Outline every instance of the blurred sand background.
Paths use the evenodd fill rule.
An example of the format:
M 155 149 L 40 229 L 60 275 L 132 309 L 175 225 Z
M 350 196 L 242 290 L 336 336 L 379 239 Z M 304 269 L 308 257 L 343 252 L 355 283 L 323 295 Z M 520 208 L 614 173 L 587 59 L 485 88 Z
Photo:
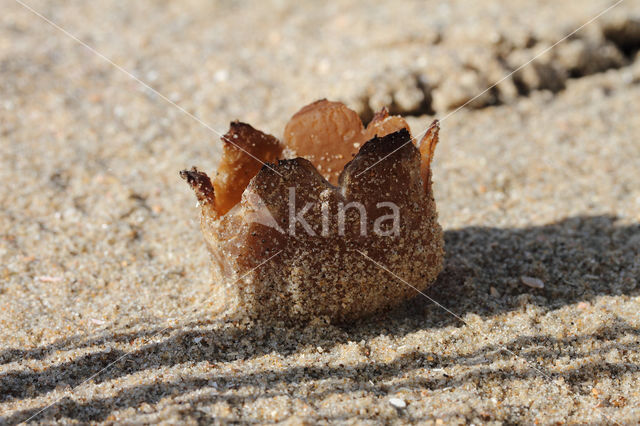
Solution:
M 211 422 L 472 423 L 636 423 L 640 417 L 640 56 L 640 0 L 627 0 L 457 112 L 447 115 L 615 2 L 575 1 L 330 2 L 140 1 L 62 2 L 28 1 L 29 5 L 223 134 L 231 120 L 240 119 L 277 136 L 296 109 L 318 98 L 341 99 L 367 119 L 382 104 L 407 117 L 416 135 L 435 117 L 444 118 L 434 169 L 435 194 L 446 239 L 447 267 L 428 295 L 464 319 L 464 324 L 420 296 L 390 314 L 340 327 L 317 323 L 292 329 L 220 317 L 206 300 L 211 291 L 208 256 L 201 236 L 194 196 L 177 172 L 193 165 L 213 172 L 221 148 L 217 135 L 13 0 L 0 1 L 0 424 L 10 424 L 30 419 L 39 423 L 113 422 L 206 424 Z M 544 290 L 523 286 L 521 275 L 544 281 Z M 407 407 L 395 408 L 389 399 L 401 399 Z

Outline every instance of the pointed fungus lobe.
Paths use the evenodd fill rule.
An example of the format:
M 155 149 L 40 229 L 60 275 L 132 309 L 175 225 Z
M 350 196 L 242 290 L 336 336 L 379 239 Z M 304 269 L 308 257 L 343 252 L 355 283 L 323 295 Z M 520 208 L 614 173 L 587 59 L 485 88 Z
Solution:
M 436 146 L 439 141 L 439 132 L 440 126 L 438 120 L 435 120 L 429 127 L 420 141 L 419 146 L 421 157 L 421 174 L 425 191 L 431 184 L 431 164 L 433 159 Z
M 263 166 L 263 163 L 273 163 L 282 155 L 282 147 L 277 138 L 259 131 L 248 124 L 236 121 L 231 123 L 230 130 L 223 136 L 223 155 L 214 180 L 213 185 L 216 194 L 215 207 L 218 214 L 223 215 L 239 202 L 245 189 L 251 180 Z
M 383 107 L 378 113 L 376 113 L 364 132 L 363 139 L 363 143 L 372 139 L 376 136 L 382 137 L 400 130 L 405 129 L 410 132 L 409 124 L 400 116 L 389 116 L 387 107 Z
M 215 208 L 215 192 L 209 176 L 205 173 L 199 171 L 195 166 L 190 170 L 182 170 L 179 175 L 188 182 L 196 195 L 197 199 L 204 211 L 206 210 L 207 214 L 218 217 L 218 214 Z
M 213 184 L 207 175 L 194 169 L 180 173 L 195 191 L 201 206 L 202 230 L 213 261 L 214 291 L 225 308 L 254 318 L 291 322 L 323 317 L 335 323 L 344 323 L 389 309 L 414 296 L 416 291 L 364 257 L 363 253 L 385 265 L 420 291 L 432 284 L 442 268 L 444 244 L 432 192 L 430 166 L 438 139 L 438 124 L 434 122 L 416 147 L 405 119 L 381 110 L 365 128 L 356 113 L 340 103 L 320 100 L 303 108 L 291 118 L 285 129 L 283 143 L 245 124 L 235 122 L 225 137 L 223 157 Z M 390 213 L 380 208 L 381 203 L 392 204 L 399 213 L 399 221 L 391 226 L 379 221 L 379 216 Z M 364 209 L 353 208 L 344 212 L 342 223 L 336 218 L 338 210 L 349 203 L 360 203 Z M 371 229 L 394 230 L 384 234 L 371 233 Z M 226 140 L 232 141 L 252 155 L 248 155 Z M 298 158 L 281 159 L 288 152 Z M 251 156 L 270 164 L 266 167 Z M 295 216 L 307 205 L 304 215 Z

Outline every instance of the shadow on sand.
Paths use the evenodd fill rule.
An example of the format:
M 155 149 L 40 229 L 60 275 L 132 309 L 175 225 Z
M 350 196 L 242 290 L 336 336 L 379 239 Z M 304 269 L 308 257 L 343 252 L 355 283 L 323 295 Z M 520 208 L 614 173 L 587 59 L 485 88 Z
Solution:
M 526 303 L 550 310 L 603 295 L 638 295 L 640 291 L 640 224 L 618 226 L 613 216 L 571 218 L 544 226 L 515 229 L 472 227 L 445 232 L 447 256 L 445 270 L 427 294 L 447 308 L 461 316 L 471 313 L 486 317 L 521 308 Z M 104 371 L 99 372 L 126 352 L 117 350 L 94 352 L 50 367 L 42 371 L 11 371 L 0 375 L 0 402 L 37 397 L 63 384 L 74 388 L 98 372 L 92 381 L 100 383 L 152 368 L 205 361 L 213 363 L 254 358 L 274 351 L 286 357 L 310 345 L 330 349 L 335 344 L 369 339 L 383 334 L 398 337 L 421 330 L 463 325 L 458 320 L 421 296 L 385 316 L 342 327 L 298 327 L 294 329 L 276 326 L 245 327 L 211 321 L 192 323 L 161 332 L 165 339 L 136 350 Z M 275 372 L 268 369 L 256 372 L 214 376 L 206 379 L 186 377 L 176 382 L 170 381 L 125 388 L 112 397 L 78 401 L 65 397 L 34 419 L 47 422 L 62 417 L 83 421 L 104 421 L 113 411 L 146 403 L 152 404 L 168 396 L 183 395 L 216 383 L 215 392 L 188 399 L 190 403 L 226 401 L 232 404 L 278 395 L 276 387 L 283 382 L 296 384 L 309 378 L 331 380 L 351 378 L 353 390 L 343 385 L 335 393 L 359 390 L 382 391 L 370 379 L 381 380 L 419 368 L 472 363 L 478 357 L 487 360 L 509 356 L 498 347 L 487 345 L 471 354 L 449 357 L 423 351 L 415 351 L 387 363 L 368 362 L 349 369 L 327 367 L 297 367 Z M 548 336 L 519 336 L 504 344 L 532 360 L 555 358 L 567 347 L 581 340 L 598 339 L 612 341 L 622 336 L 631 336 L 637 343 L 640 331 L 618 318 L 615 323 L 592 334 L 559 339 Z M 122 343 L 158 333 L 160 328 L 139 332 L 107 333 L 89 338 L 78 336 L 33 349 L 10 349 L 0 352 L 0 361 L 4 364 L 23 359 L 43 359 L 57 351 L 84 348 L 106 343 Z M 521 379 L 539 374 L 533 369 L 513 374 L 482 368 L 466 375 L 433 379 L 417 377 L 403 380 L 406 386 L 433 389 L 457 386 L 502 374 L 505 380 Z M 610 376 L 638 370 L 639 365 L 620 363 L 593 364 L 587 362 L 577 369 L 555 375 L 575 387 L 595 375 Z M 222 394 L 226 390 L 260 382 L 260 393 L 241 397 Z M 15 423 L 26 420 L 40 410 L 43 406 L 0 417 L 0 423 Z M 520 284 L 521 275 L 536 276 L 545 282 L 545 289 L 531 289 Z M 613 341 L 610 349 L 633 350 Z M 313 395 L 310 403 L 327 395 L 325 391 Z M 202 422 L 212 420 L 202 411 Z

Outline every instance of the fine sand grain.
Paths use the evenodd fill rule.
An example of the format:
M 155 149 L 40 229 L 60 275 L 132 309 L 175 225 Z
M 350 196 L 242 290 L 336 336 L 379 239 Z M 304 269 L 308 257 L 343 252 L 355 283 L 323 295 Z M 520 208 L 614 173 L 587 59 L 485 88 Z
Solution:
M 0 1 L 0 425 L 29 421 L 41 423 L 155 423 L 266 422 L 311 423 L 603 423 L 636 424 L 640 418 L 640 89 L 640 1 L 627 0 L 496 87 L 475 99 L 485 88 L 608 7 L 613 1 L 556 1 L 352 2 L 185 2 L 50 2 L 32 0 L 27 3 L 223 134 L 232 119 L 241 119 L 280 137 L 285 122 L 300 106 L 322 97 L 345 101 L 366 119 L 382 103 L 407 116 L 411 129 L 424 129 L 435 117 L 444 118 L 433 170 L 434 193 L 445 234 L 445 269 L 427 295 L 456 316 L 420 296 L 389 314 L 341 326 L 314 322 L 290 328 L 235 318 L 216 311 L 207 255 L 192 194 L 177 172 L 193 165 L 213 173 L 220 151 L 218 135 L 12 0 Z M 543 283 L 543 289 L 524 284 L 522 276 Z

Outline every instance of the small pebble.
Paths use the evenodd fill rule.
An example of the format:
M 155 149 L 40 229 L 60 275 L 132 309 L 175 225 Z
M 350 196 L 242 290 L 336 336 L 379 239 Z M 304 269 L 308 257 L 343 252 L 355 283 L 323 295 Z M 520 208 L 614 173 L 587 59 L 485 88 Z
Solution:
M 400 409 L 405 408 L 407 404 L 406 403 L 403 399 L 393 397 L 389 399 L 389 403 L 394 407 Z
M 586 302 L 580 302 L 577 304 L 577 308 L 581 310 L 585 310 L 589 308 L 589 304 Z
M 501 295 L 500 294 L 494 286 L 490 287 L 490 295 L 493 297 L 497 298 Z
M 63 278 L 62 277 L 54 276 L 40 276 L 36 278 L 42 282 L 59 282 L 63 280 Z
M 540 289 L 544 288 L 544 282 L 541 280 L 537 278 L 525 276 L 521 276 L 521 279 L 522 283 L 529 287 L 533 288 Z

